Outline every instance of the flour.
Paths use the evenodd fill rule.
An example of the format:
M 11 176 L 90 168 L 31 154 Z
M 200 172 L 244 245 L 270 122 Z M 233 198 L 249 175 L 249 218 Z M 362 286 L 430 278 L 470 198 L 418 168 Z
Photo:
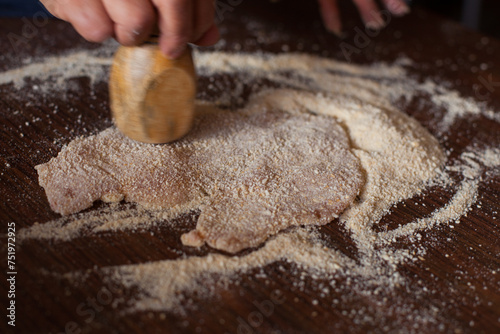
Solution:
M 136 142 L 125 137 L 113 127 L 95 136 L 75 140 L 62 150 L 58 156 L 47 163 L 36 167 L 39 175 L 39 183 L 43 186 L 52 209 L 63 214 L 78 212 L 89 207 L 98 199 L 108 202 L 128 201 L 137 203 L 146 208 L 170 209 L 184 207 L 200 212 L 196 229 L 183 236 L 182 240 L 185 245 L 200 246 L 206 242 L 214 248 L 234 253 L 246 248 L 258 246 L 269 237 L 288 227 L 307 224 L 324 225 L 336 218 L 358 195 L 364 180 L 359 160 L 349 151 L 349 141 L 344 130 L 333 118 L 305 113 L 293 115 L 283 111 L 289 109 L 274 91 L 271 98 L 258 97 L 243 110 L 233 112 L 206 107 L 202 113 L 199 109 L 192 132 L 169 145 L 150 145 Z M 301 99 L 299 92 L 286 92 L 285 96 Z
M 111 204 L 104 208 L 86 213 L 81 213 L 43 224 L 36 223 L 30 228 L 21 230 L 19 236 L 20 240 L 25 240 L 34 238 L 39 239 L 50 239 L 62 241 L 69 241 L 80 236 L 84 230 L 90 233 L 96 233 L 109 231 L 130 230 L 155 227 L 156 221 L 173 219 L 179 216 L 181 212 L 185 212 L 186 208 L 181 208 L 166 210 L 157 210 L 159 211 L 148 210 L 128 204 L 124 205 Z
M 80 77 L 88 77 L 91 85 L 107 80 L 108 76 L 108 68 L 111 64 L 113 59 L 108 56 L 116 48 L 116 43 L 108 42 L 98 49 L 93 51 L 86 50 L 77 52 L 64 56 L 52 56 L 39 59 L 33 59 L 29 58 L 24 60 L 25 65 L 12 69 L 0 73 L 0 85 L 9 84 L 13 84 L 17 90 L 30 85 L 29 80 L 36 79 L 39 84 L 32 85 L 31 88 L 35 91 L 46 94 L 68 90 L 68 79 Z
M 449 130 L 456 120 L 466 117 L 481 116 L 488 118 L 497 122 L 500 122 L 500 114 L 488 109 L 485 105 L 470 98 L 463 97 L 456 91 L 449 90 L 427 79 L 423 84 L 419 85 L 420 90 L 429 94 L 433 103 L 438 107 L 442 107 L 446 112 L 440 124 L 440 131 L 443 133 Z
M 484 173 L 498 170 L 500 161 L 498 148 L 468 149 L 453 164 L 448 162 L 436 139 L 417 122 L 400 111 L 395 105 L 395 101 L 409 102 L 420 93 L 429 93 L 436 108 L 444 108 L 445 115 L 438 130 L 445 134 L 456 120 L 471 115 L 481 115 L 497 120 L 499 116 L 473 100 L 463 98 L 456 92 L 429 81 L 421 84 L 406 75 L 405 66 L 411 66 L 411 61 L 404 59 L 394 64 L 376 64 L 369 66 L 352 65 L 324 58 L 300 54 L 275 55 L 261 54 L 233 54 L 221 52 L 196 53 L 198 72 L 202 77 L 226 73 L 240 80 L 233 89 L 221 94 L 218 100 L 207 102 L 220 106 L 230 106 L 236 92 L 242 91 L 243 85 L 251 85 L 256 92 L 249 99 L 258 99 L 260 104 L 280 108 L 294 114 L 313 112 L 334 117 L 344 128 L 349 136 L 352 151 L 360 161 L 366 175 L 366 183 L 358 199 L 340 217 L 340 221 L 350 235 L 360 255 L 357 260 L 323 245 L 317 228 L 297 228 L 277 235 L 266 242 L 264 246 L 244 256 L 230 256 L 214 254 L 141 264 L 108 267 L 97 269 L 125 286 L 138 288 L 141 293 L 127 311 L 162 310 L 183 313 L 189 305 L 189 295 L 195 291 L 198 295 L 209 297 L 215 283 L 209 279 L 215 277 L 220 280 L 237 280 L 238 275 L 280 261 L 292 263 L 300 269 L 292 274 L 298 278 L 299 289 L 303 288 L 304 276 L 330 280 L 330 288 L 335 289 L 335 278 L 338 273 L 346 274 L 360 295 L 375 296 L 383 289 L 392 290 L 407 283 L 398 271 L 398 266 L 409 261 L 417 262 L 427 253 L 424 247 L 416 246 L 409 249 L 393 247 L 399 239 L 419 240 L 419 231 L 426 231 L 455 222 L 467 213 L 476 202 L 481 177 Z M 157 217 L 175 217 L 170 211 L 129 208 L 115 213 L 112 208 L 104 212 L 90 212 L 20 230 L 19 239 L 31 239 L 67 240 L 100 231 L 147 229 L 149 220 L 159 224 Z M 390 231 L 376 232 L 374 228 L 396 203 L 420 193 L 430 185 L 437 185 L 453 190 L 453 196 L 445 206 L 438 208 L 429 216 L 415 220 Z M 435 310 L 429 309 L 410 315 L 417 322 L 436 322 L 439 315 Z M 282 88 L 259 87 L 255 82 L 263 77 Z M 86 66 L 102 66 L 100 58 Z M 42 67 L 29 67 L 31 76 Z M 209 99 L 208 95 L 202 91 L 199 97 Z M 62 60 L 70 62 L 72 54 Z M 355 318 L 362 323 L 370 320 Z M 214 91 L 220 88 L 214 83 Z M 395 313 L 404 311 L 394 308 Z M 334 306 L 338 301 L 330 301 Z

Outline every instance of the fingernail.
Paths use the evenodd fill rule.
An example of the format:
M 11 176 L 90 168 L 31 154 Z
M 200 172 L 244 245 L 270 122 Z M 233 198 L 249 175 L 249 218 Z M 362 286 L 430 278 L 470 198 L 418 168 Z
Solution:
M 186 49 L 186 45 L 184 45 L 172 50 L 168 50 L 166 53 L 167 57 L 171 59 L 176 59 L 180 57 L 184 53 Z
M 388 7 L 389 11 L 395 15 L 400 16 L 402 16 L 408 14 L 410 11 L 410 9 L 408 5 L 404 2 L 396 1 L 392 1 L 394 2 L 390 2 Z
M 376 30 L 383 28 L 385 25 L 385 23 L 381 16 L 379 12 L 375 11 L 372 11 L 371 13 L 371 17 L 369 21 L 365 22 L 365 26 L 368 28 Z
M 325 27 L 329 32 L 334 34 L 339 37 L 342 37 L 342 33 L 341 26 L 337 21 L 332 21 L 334 22 L 328 22 L 326 26 Z
M 382 22 L 380 21 L 373 20 L 368 22 L 365 25 L 367 28 L 375 30 L 378 30 L 384 27 L 385 25 L 383 21 Z
M 341 30 L 337 28 L 333 28 L 327 27 L 327 30 L 331 33 L 335 35 L 340 38 L 343 38 L 344 36 Z
M 133 30 L 129 32 L 129 37 L 130 39 L 134 44 L 139 41 L 141 33 L 137 30 Z

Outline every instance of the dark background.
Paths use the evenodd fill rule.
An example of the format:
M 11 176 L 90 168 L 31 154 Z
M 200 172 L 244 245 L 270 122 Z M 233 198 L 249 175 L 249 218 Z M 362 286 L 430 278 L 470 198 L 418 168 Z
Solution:
M 496 0 L 407 0 L 413 6 L 424 7 L 441 15 L 459 22 L 468 27 L 493 37 L 500 38 L 500 20 L 497 19 L 500 12 L 500 1 Z M 46 12 L 40 2 L 35 0 L 0 0 L 0 16 L 16 17 L 33 15 L 41 10 Z M 343 2 L 349 0 L 339 0 Z
M 494 37 L 500 38 L 500 20 L 497 18 L 500 13 L 500 1 L 496 0 L 412 0 L 410 4 L 426 8 L 446 17 L 462 23 L 463 24 L 468 27 Z

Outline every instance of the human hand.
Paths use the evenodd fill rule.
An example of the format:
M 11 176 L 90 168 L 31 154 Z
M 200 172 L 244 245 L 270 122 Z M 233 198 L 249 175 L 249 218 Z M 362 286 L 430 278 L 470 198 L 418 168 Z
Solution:
M 363 21 L 367 27 L 375 29 L 381 29 L 385 24 L 375 0 L 353 0 L 359 11 Z M 337 0 L 318 0 L 324 24 L 327 29 L 337 35 L 340 35 L 342 31 L 342 24 L 340 19 L 340 15 L 337 3 Z M 389 11 L 389 12 L 396 16 L 402 16 L 406 14 L 410 11 L 409 8 L 403 0 L 381 0 Z
M 87 40 L 93 42 L 101 42 L 113 36 L 119 43 L 128 46 L 137 45 L 145 41 L 153 31 L 157 25 L 160 33 L 159 42 L 160 49 L 169 58 L 178 58 L 185 50 L 187 43 L 192 43 L 202 46 L 212 45 L 219 40 L 219 32 L 214 22 L 214 0 L 40 0 L 52 14 L 61 19 L 70 22 L 79 33 Z

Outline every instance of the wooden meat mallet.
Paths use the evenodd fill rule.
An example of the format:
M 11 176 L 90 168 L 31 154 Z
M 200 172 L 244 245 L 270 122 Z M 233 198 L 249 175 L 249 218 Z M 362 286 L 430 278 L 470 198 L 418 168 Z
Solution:
M 190 48 L 179 58 L 174 60 L 169 59 L 162 54 L 157 43 L 157 38 L 153 37 L 141 46 L 128 47 L 120 46 L 115 55 L 111 69 L 109 88 L 111 109 L 114 121 L 118 129 L 129 138 L 146 143 L 167 143 L 180 138 L 190 131 L 194 115 L 194 103 L 196 92 L 196 76 Z

